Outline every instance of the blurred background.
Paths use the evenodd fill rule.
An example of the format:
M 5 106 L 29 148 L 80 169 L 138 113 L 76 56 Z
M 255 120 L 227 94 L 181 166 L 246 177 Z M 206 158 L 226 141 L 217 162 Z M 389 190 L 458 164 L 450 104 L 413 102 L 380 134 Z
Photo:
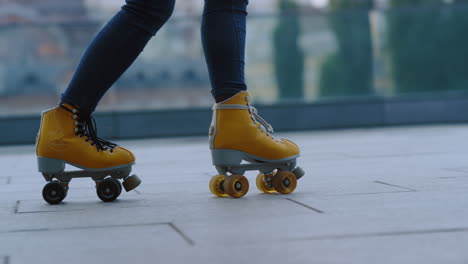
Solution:
M 246 64 L 247 83 L 256 103 L 261 105 L 316 104 L 372 99 L 383 100 L 408 96 L 412 98 L 439 97 L 449 94 L 459 98 L 468 88 L 468 38 L 465 31 L 468 26 L 468 0 L 251 0 L 249 7 Z M 0 0 L 0 118 L 19 118 L 26 116 L 37 116 L 40 111 L 54 106 L 68 83 L 83 51 L 96 33 L 123 5 L 124 0 Z M 151 41 L 139 58 L 106 95 L 98 108 L 99 111 L 143 111 L 206 108 L 212 105 L 209 80 L 200 40 L 200 20 L 203 4 L 203 0 L 178 0 L 174 15 L 162 30 Z

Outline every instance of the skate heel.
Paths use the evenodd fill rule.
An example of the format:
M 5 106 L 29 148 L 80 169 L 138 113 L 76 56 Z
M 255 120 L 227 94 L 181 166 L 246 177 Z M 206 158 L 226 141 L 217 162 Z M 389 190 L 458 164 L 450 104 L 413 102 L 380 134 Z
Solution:
M 54 173 L 63 172 L 65 168 L 65 162 L 61 160 L 50 158 L 41 157 L 37 157 L 38 167 L 38 171 L 42 173 Z
M 243 154 L 242 152 L 237 150 L 223 149 L 211 149 L 212 159 L 212 161 L 213 165 L 218 166 L 235 165 L 240 165 L 243 159 Z

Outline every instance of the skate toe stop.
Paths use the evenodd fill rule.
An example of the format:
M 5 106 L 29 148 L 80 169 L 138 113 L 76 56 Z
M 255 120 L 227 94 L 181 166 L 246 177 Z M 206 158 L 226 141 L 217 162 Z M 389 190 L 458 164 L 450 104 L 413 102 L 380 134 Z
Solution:
M 296 167 L 292 172 L 293 172 L 297 179 L 299 179 L 305 175 L 305 171 L 300 167 Z
M 126 177 L 123 182 L 123 185 L 126 191 L 127 192 L 128 192 L 138 187 L 141 183 L 142 182 L 140 178 L 136 175 L 131 175 L 127 177 Z

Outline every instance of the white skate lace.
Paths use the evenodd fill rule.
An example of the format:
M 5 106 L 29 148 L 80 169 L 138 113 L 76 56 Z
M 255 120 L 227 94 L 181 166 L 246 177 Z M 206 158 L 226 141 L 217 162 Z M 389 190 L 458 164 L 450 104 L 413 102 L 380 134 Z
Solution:
M 231 105 L 215 105 L 213 106 L 213 110 L 220 109 L 244 109 L 248 110 L 255 125 L 259 124 L 258 128 L 260 129 L 273 139 L 277 141 L 277 142 L 281 142 L 281 140 L 277 139 L 272 135 L 274 132 L 273 127 L 261 117 L 258 113 L 257 109 L 248 103 L 247 105 L 229 104 Z

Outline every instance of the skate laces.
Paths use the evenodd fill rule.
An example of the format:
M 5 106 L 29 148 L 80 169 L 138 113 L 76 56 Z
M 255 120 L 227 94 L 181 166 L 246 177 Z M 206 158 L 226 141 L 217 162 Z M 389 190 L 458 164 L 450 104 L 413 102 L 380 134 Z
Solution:
M 91 146 L 96 146 L 97 151 L 101 150 L 103 151 L 110 150 L 111 153 L 117 145 L 113 143 L 101 138 L 97 136 L 97 128 L 95 120 L 91 115 L 83 112 L 79 112 L 79 111 L 75 106 L 71 105 L 74 108 L 69 109 L 62 104 L 61 107 L 69 112 L 74 113 L 72 118 L 76 121 L 74 122 L 75 128 L 75 136 L 79 136 L 81 138 L 86 136 L 85 142 L 91 141 Z
M 257 124 L 258 122 L 259 126 L 258 127 L 263 131 L 267 133 L 267 135 L 278 142 L 280 142 L 282 141 L 277 139 L 272 135 L 274 132 L 273 127 L 261 117 L 258 113 L 257 109 L 248 103 L 247 106 L 251 115 L 251 117 L 254 122 L 254 124 Z
M 252 121 L 257 125 L 258 123 L 258 128 L 264 132 L 273 139 L 277 141 L 277 142 L 281 142 L 282 141 L 277 139 L 272 135 L 274 132 L 273 127 L 264 119 L 259 115 L 257 109 L 248 102 L 247 105 L 233 104 L 228 104 L 224 105 L 220 104 L 217 104 L 213 106 L 213 110 L 220 109 L 244 109 L 249 110 L 249 112 L 251 116 Z M 247 101 L 249 101 L 248 98 Z
M 260 116 L 256 108 L 250 105 L 248 105 L 249 109 L 249 111 L 254 122 L 259 123 L 260 123 L 260 128 L 264 131 L 268 132 L 269 133 L 274 133 L 273 127 Z

